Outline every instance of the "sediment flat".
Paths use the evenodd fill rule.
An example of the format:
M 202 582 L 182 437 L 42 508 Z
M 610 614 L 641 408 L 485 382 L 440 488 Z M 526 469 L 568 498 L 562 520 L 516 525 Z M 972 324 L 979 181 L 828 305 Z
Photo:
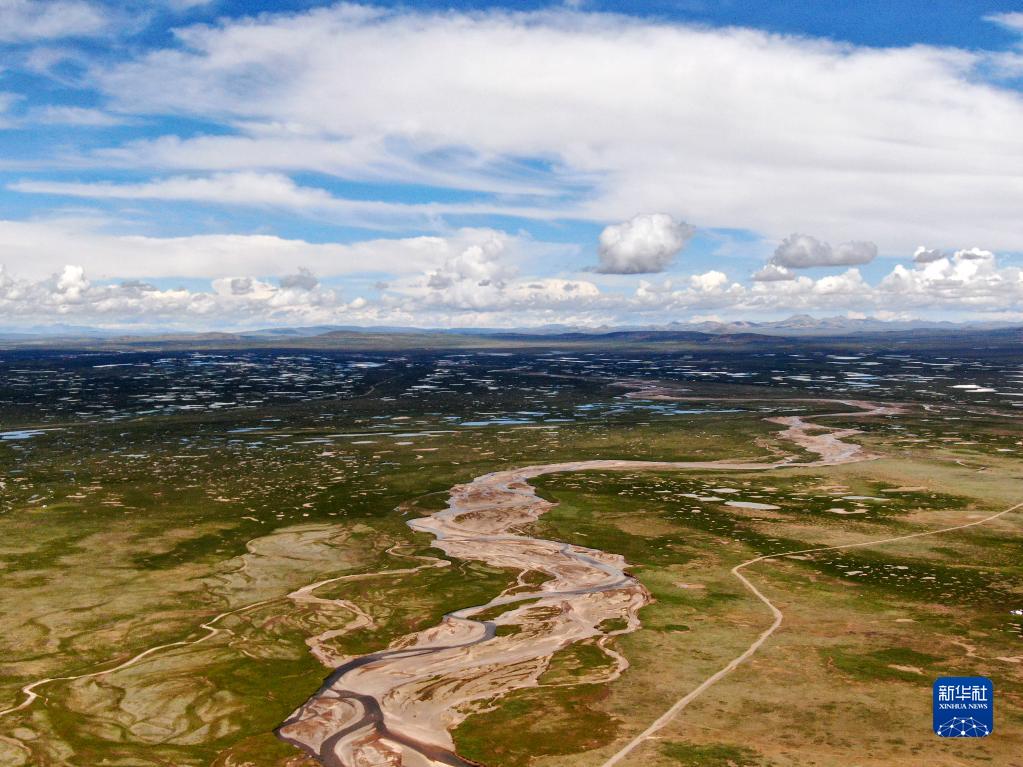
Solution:
M 832 465 L 872 458 L 858 444 L 844 440 L 857 433 L 855 429 L 835 429 L 808 422 L 798 415 L 766 419 L 787 427 L 778 436 L 820 456 L 816 461 L 798 463 L 789 458 L 767 463 L 718 461 L 682 462 L 595 460 L 534 465 L 486 474 L 451 489 L 447 509 L 409 522 L 411 529 L 434 536 L 435 546 L 449 557 L 520 571 L 517 585 L 486 603 L 452 611 L 436 626 L 395 639 L 387 649 L 361 657 L 340 659 L 322 687 L 281 725 L 276 733 L 329 767 L 470 765 L 455 753 L 450 733 L 476 705 L 520 688 L 536 686 L 554 653 L 579 641 L 592 640 L 614 661 L 606 682 L 618 677 L 629 663 L 608 645 L 614 637 L 640 628 L 639 610 L 652 600 L 645 587 L 627 572 L 628 563 L 619 555 L 568 543 L 532 537 L 520 532 L 553 506 L 536 495 L 528 480 L 547 474 L 586 471 L 740 471 Z M 858 411 L 824 415 L 889 415 L 899 408 L 857 401 L 842 401 Z M 525 587 L 524 574 L 541 572 L 547 579 L 537 587 Z M 310 642 L 319 659 L 328 659 L 319 642 Z M 310 599 L 315 586 L 302 591 L 302 598 Z

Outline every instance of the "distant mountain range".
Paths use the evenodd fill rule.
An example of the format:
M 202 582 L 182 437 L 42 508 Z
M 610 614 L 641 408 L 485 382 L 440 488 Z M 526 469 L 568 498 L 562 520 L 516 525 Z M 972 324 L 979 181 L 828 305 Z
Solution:
M 1020 326 L 1022 322 L 971 322 L 957 323 L 949 321 L 857 319 L 842 317 L 827 317 L 818 319 L 806 314 L 798 314 L 782 320 L 757 322 L 744 320 L 728 321 L 672 322 L 663 325 L 575 326 L 558 324 L 520 328 L 457 328 L 445 329 L 402 326 L 321 326 L 265 329 L 250 331 L 240 331 L 238 335 L 253 337 L 312 337 L 334 332 L 357 333 L 413 334 L 417 333 L 496 336 L 516 335 L 521 336 L 598 335 L 627 332 L 692 332 L 715 335 L 755 334 L 777 336 L 832 336 L 853 334 L 915 331 L 941 333 L 990 330 Z
M 601 342 L 625 344 L 662 344 L 755 346 L 773 339 L 777 343 L 834 339 L 854 343 L 887 343 L 926 342 L 930 347 L 950 342 L 960 346 L 992 339 L 1000 345 L 1023 342 L 1023 323 L 989 322 L 956 322 L 919 320 L 892 321 L 835 317 L 818 319 L 804 314 L 777 321 L 673 322 L 663 325 L 586 327 L 558 325 L 524 328 L 464 328 L 446 329 L 392 326 L 339 326 L 329 325 L 201 332 L 146 330 L 114 330 L 72 325 L 34 326 L 0 331 L 0 345 L 10 348 L 218 348 L 239 347 L 382 348 L 536 346 L 564 343 L 590 345 Z
M 801 313 L 782 320 L 761 322 L 743 321 L 686 323 L 672 323 L 662 329 L 687 330 L 715 334 L 755 333 L 779 336 L 829 336 L 850 334 L 919 331 L 948 332 L 988 330 L 1015 327 L 1023 324 L 1019 322 L 976 322 L 956 323 L 948 321 L 910 320 L 883 320 L 872 318 L 857 319 L 842 317 L 827 317 L 818 319 Z

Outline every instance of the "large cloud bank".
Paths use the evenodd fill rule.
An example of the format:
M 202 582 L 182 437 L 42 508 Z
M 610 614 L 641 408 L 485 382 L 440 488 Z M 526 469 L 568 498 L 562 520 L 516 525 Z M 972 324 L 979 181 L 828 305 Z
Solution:
M 44 278 L 30 281 L 0 269 L 0 313 L 8 322 L 71 321 L 110 325 L 153 323 L 193 328 L 198 320 L 209 325 L 234 326 L 274 323 L 357 323 L 374 324 L 527 326 L 554 322 L 592 325 L 626 321 L 660 322 L 687 318 L 696 312 L 723 311 L 731 313 L 828 312 L 842 311 L 888 313 L 896 306 L 900 312 L 972 310 L 980 316 L 1023 319 L 1023 269 L 1000 265 L 994 253 L 975 247 L 923 263 L 898 264 L 878 282 L 868 282 L 856 268 L 815 279 L 805 276 L 743 285 L 717 270 L 654 282 L 644 280 L 631 292 L 608 291 L 591 280 L 554 277 L 534 278 L 518 273 L 516 250 L 529 244 L 493 231 L 472 241 L 450 242 L 443 257 L 433 267 L 411 272 L 380 287 L 376 295 L 350 295 L 323 283 L 307 268 L 292 269 L 273 280 L 244 274 L 215 278 L 207 289 L 161 288 L 142 280 L 92 281 L 81 266 L 69 265 Z
M 989 79 L 1007 55 L 936 47 L 866 48 L 737 28 L 714 29 L 595 13 L 420 12 L 343 4 L 291 14 L 273 14 L 180 29 L 172 46 L 112 65 L 95 66 L 90 77 L 112 108 L 124 114 L 182 114 L 222 125 L 216 132 L 141 138 L 91 150 L 83 161 L 102 166 L 196 173 L 189 180 L 132 184 L 119 191 L 105 183 L 78 184 L 78 194 L 158 195 L 314 207 L 333 204 L 337 215 L 351 215 L 317 190 L 293 189 L 276 174 L 309 170 L 354 179 L 444 186 L 485 193 L 484 213 L 498 207 L 525 216 L 576 216 L 604 222 L 625 220 L 638 210 L 663 211 L 706 227 L 744 228 L 777 239 L 802 229 L 832 242 L 850 241 L 864 230 L 886 251 L 910 249 L 923 240 L 957 244 L 983 234 L 991 248 L 1023 250 L 1018 217 L 1023 157 L 1023 98 Z M 410 215 L 407 207 L 382 203 L 378 214 Z M 271 173 L 233 183 L 228 173 Z
M 98 322 L 264 323 L 297 321 L 515 325 L 545 322 L 662 322 L 695 312 L 900 311 L 1019 315 L 1019 278 L 1012 254 L 1022 254 L 1023 98 L 1011 79 L 1023 71 L 1023 47 L 991 52 L 922 45 L 872 48 L 739 28 L 717 28 L 561 8 L 536 12 L 423 10 L 342 4 L 193 24 L 157 36 L 144 18 L 170 18 L 204 0 L 172 0 L 120 10 L 88 0 L 0 0 L 0 36 L 12 73 L 0 95 L 0 129 L 45 126 L 62 140 L 26 138 L 26 157 L 4 157 L 8 195 L 22 221 L 0 221 L 1 321 L 44 321 L 58 315 Z M 989 17 L 1007 30 L 1021 29 L 1019 13 Z M 60 89 L 26 87 L 50 76 Z M 903 262 L 882 269 L 877 255 Z M 754 252 L 761 268 L 747 280 Z M 120 34 L 123 45 L 98 45 Z M 988 250 L 962 248 L 980 239 Z M 766 243 L 780 243 L 766 262 Z

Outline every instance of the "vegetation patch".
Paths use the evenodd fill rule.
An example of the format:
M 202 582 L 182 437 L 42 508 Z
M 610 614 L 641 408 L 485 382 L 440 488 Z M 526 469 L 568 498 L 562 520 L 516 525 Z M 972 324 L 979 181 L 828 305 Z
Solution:
M 618 731 L 618 722 L 610 715 L 598 709 L 598 705 L 606 694 L 601 685 L 581 685 L 569 687 L 551 687 L 515 691 L 494 702 L 494 709 L 468 717 L 453 733 L 457 751 L 464 757 L 492 767 L 527 767 L 533 758 L 574 754 L 605 746 L 614 741 Z
M 908 648 L 898 647 L 863 653 L 856 652 L 846 647 L 821 648 L 821 654 L 828 665 L 850 676 L 866 680 L 895 680 L 920 682 L 921 674 L 911 669 L 918 669 L 923 673 L 942 658 Z
M 761 767 L 766 764 L 756 752 L 748 748 L 723 744 L 703 745 L 672 741 L 661 744 L 662 753 L 680 767 Z

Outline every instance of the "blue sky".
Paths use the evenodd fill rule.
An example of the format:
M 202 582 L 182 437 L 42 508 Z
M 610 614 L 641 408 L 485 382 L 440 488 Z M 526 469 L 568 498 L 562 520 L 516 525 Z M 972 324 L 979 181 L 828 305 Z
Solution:
M 337 4 L 308 2 L 0 0 L 0 327 L 64 324 L 194 329 L 296 324 L 471 326 L 658 324 L 707 319 L 769 319 L 791 314 L 1023 320 L 1023 233 L 1017 225 L 1023 190 L 1023 18 L 1011 3 L 940 0 L 788 3 L 688 0 L 658 2 Z

